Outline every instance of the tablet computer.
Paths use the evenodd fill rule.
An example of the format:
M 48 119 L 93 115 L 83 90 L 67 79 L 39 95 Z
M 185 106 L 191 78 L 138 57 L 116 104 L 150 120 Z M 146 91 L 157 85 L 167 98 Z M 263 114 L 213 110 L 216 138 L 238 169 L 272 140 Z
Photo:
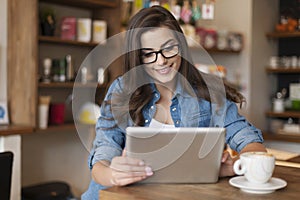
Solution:
M 126 152 L 127 156 L 141 159 L 149 166 L 150 166 L 155 174 L 141 182 L 146 183 L 214 183 L 218 181 L 220 167 L 221 165 L 222 154 L 224 150 L 226 128 L 214 128 L 210 127 L 206 128 L 160 128 L 138 127 L 128 127 L 126 130 Z

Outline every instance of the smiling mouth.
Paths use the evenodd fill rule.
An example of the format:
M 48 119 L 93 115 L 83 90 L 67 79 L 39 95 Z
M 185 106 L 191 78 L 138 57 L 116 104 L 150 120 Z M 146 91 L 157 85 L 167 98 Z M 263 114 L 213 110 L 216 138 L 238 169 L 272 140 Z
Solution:
M 155 69 L 154 67 L 153 71 L 154 70 L 160 74 L 164 75 L 169 73 L 172 69 L 173 63 L 172 65 L 164 67 L 165 68 L 159 69 Z

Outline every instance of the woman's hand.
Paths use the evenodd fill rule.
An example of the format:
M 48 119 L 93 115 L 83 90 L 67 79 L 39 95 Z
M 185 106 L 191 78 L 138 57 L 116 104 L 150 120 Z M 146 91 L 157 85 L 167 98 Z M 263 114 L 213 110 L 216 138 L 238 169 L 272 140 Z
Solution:
M 219 177 L 223 177 L 236 175 L 235 174 L 233 170 L 233 167 L 234 161 L 230 155 L 231 154 L 227 151 L 224 151 L 222 156 L 220 172 L 219 173 Z
M 141 160 L 133 158 L 127 157 L 124 149 L 122 156 L 114 157 L 111 162 L 110 166 L 109 166 L 111 170 L 111 181 L 110 181 L 113 186 L 123 186 L 136 182 L 140 181 L 148 177 L 149 176 L 153 175 L 152 169 L 148 166 L 145 166 L 145 163 Z

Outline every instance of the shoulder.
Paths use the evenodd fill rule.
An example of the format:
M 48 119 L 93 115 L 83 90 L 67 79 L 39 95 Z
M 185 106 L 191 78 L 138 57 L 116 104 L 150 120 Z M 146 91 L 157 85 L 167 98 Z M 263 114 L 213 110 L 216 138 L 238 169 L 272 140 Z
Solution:
M 124 90 L 123 78 L 121 77 L 116 78 L 113 82 L 112 82 L 108 88 L 107 93 L 106 91 L 105 99 L 103 100 L 107 100 L 111 99 L 114 94 L 122 94 Z
M 123 77 L 122 76 L 117 78 L 116 78 L 111 84 L 108 89 L 107 93 L 109 94 L 114 93 L 120 93 L 118 92 L 123 91 L 124 87 L 123 81 Z

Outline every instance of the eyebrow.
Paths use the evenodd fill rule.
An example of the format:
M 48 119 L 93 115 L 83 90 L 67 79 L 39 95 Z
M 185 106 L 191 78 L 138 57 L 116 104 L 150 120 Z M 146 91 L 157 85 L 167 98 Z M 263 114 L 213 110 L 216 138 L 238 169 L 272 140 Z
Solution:
M 168 40 L 159 47 L 161 48 L 167 44 L 173 41 L 174 41 L 174 39 L 170 39 Z M 141 48 L 141 50 L 153 50 L 153 48 Z

